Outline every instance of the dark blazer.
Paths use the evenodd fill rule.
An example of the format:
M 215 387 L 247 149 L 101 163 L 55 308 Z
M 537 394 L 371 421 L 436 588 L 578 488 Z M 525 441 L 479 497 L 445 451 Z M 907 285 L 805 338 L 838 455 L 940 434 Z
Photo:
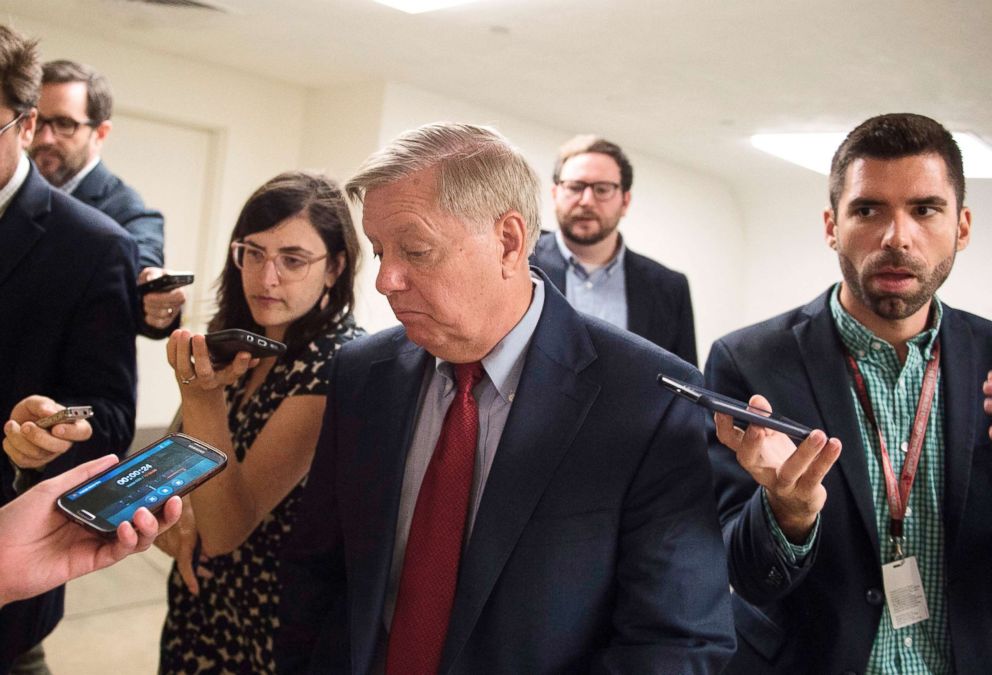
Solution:
M 712 485 L 706 454 L 702 410 L 669 395 L 655 381 L 659 371 L 698 381 L 698 371 L 646 341 L 576 311 L 546 282 L 546 301 L 465 553 L 440 669 L 441 673 L 718 672 L 733 650 L 729 597 L 713 501 L 705 491 Z M 413 432 L 420 390 L 432 358 L 396 328 L 345 346 L 336 358 L 324 424 L 299 517 L 281 569 L 285 583 L 276 653 L 281 672 L 369 673 L 383 625 L 383 611 L 406 455 Z
M 628 330 L 675 354 L 693 365 L 697 365 L 697 358 L 692 307 L 687 277 L 627 248 L 625 253 L 624 268 L 628 314 Z M 553 232 L 542 232 L 529 263 L 542 269 L 558 290 L 565 294 L 567 261 L 562 257 Z
M 140 194 L 113 175 L 101 160 L 84 178 L 73 192 L 72 196 L 106 214 L 128 231 L 137 244 L 139 256 L 138 272 L 147 267 L 162 267 L 164 263 L 164 218 L 160 212 L 146 208 Z M 169 336 L 180 325 L 180 315 L 176 316 L 172 324 L 164 329 L 151 326 L 145 323 L 143 311 L 139 316 L 138 333 L 153 339 L 161 339 Z
M 72 196 L 104 213 L 129 232 L 137 244 L 139 253 L 139 271 L 147 267 L 162 267 L 164 263 L 164 218 L 160 212 L 146 208 L 142 199 L 136 191 L 110 172 L 101 160 L 84 178 L 73 192 Z
M 134 283 L 138 251 L 130 236 L 109 218 L 52 188 L 33 168 L 0 220 L 0 317 L 0 423 L 6 422 L 15 403 L 31 394 L 47 395 L 64 404 L 86 404 L 94 406 L 93 439 L 79 444 L 46 467 L 42 476 L 54 475 L 74 465 L 110 452 L 124 453 L 132 439 L 135 413 L 135 340 L 137 301 Z M 42 640 L 62 615 L 62 594 L 60 589 L 30 600 L 8 604 L 0 612 L 0 672 L 6 672 L 10 660 Z M 5 456 L 0 463 L 0 490 L 3 504 L 13 498 L 13 469 Z
M 864 673 L 884 604 L 877 528 L 864 451 L 841 344 L 829 308 L 827 293 L 808 305 L 732 334 L 714 343 L 706 368 L 706 386 L 742 400 L 757 392 L 766 396 L 776 411 L 842 440 L 841 456 L 824 481 L 827 497 L 814 549 L 801 566 L 790 565 L 778 555 L 754 481 L 739 466 L 733 453 L 719 444 L 711 430 L 710 453 L 716 477 L 719 507 L 729 559 L 739 650 L 728 673 Z M 945 415 L 946 468 L 944 510 L 948 607 L 955 673 L 986 673 L 992 658 L 992 517 L 992 449 L 987 431 L 991 420 L 983 411 L 982 383 L 992 365 L 992 322 L 945 306 L 941 328 L 941 377 Z

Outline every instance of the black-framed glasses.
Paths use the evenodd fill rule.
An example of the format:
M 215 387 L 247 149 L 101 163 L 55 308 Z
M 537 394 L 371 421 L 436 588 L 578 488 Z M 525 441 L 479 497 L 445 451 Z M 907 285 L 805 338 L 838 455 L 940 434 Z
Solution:
M 0 136 L 20 121 L 24 117 L 25 113 L 23 112 L 16 115 L 13 120 L 6 124 L 2 127 L 0 127 Z
M 564 180 L 557 183 L 565 192 L 568 197 L 575 198 L 580 198 L 587 188 L 591 188 L 594 198 L 598 201 L 605 201 L 611 199 L 617 192 L 621 185 L 615 182 L 599 181 L 590 183 L 582 181 Z
M 279 253 L 270 256 L 264 249 L 247 242 L 235 242 L 231 244 L 232 260 L 236 267 L 244 271 L 253 272 L 261 271 L 269 260 L 273 261 L 278 276 L 281 281 L 299 281 L 306 277 L 312 264 L 328 257 L 328 254 L 315 257 L 307 257 L 299 254 Z
M 80 126 L 86 126 L 95 127 L 100 124 L 91 120 L 79 121 L 72 118 L 63 116 L 48 117 L 38 114 L 36 120 L 36 135 L 41 133 L 43 129 L 46 125 L 50 125 L 53 132 L 56 136 L 67 138 L 72 137 L 78 130 Z

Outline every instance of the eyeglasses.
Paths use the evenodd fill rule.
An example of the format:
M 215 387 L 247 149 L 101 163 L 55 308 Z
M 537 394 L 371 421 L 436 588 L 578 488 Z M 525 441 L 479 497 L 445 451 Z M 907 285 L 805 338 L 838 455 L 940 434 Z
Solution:
M 273 261 L 279 280 L 288 282 L 301 280 L 306 277 L 312 264 L 327 257 L 327 254 L 312 258 L 288 253 L 280 253 L 270 256 L 260 247 L 244 242 L 235 242 L 231 244 L 232 260 L 235 266 L 243 271 L 254 272 L 261 271 L 269 260 Z
M 89 120 L 80 122 L 69 117 L 59 116 L 49 118 L 38 114 L 36 120 L 36 134 L 40 134 L 46 125 L 50 125 L 54 134 L 59 137 L 68 138 L 73 136 L 78 130 L 80 126 L 84 126 L 97 127 L 99 123 Z
M 593 197 L 598 201 L 606 201 L 612 198 L 620 187 L 620 184 L 612 182 L 595 182 L 589 183 L 581 181 L 569 181 L 559 181 L 558 185 L 565 190 L 567 196 L 573 198 L 580 198 L 587 188 L 592 188 Z
M 596 198 L 596 201 L 603 202 L 612 198 L 620 187 L 620 183 L 611 183 L 604 181 L 598 181 L 594 183 L 589 183 L 579 180 L 563 180 L 558 182 L 558 185 L 565 190 L 565 195 L 574 199 L 580 198 L 587 188 L 592 188 L 592 196 Z
M 13 120 L 2 127 L 0 127 L 0 136 L 16 124 L 22 119 L 25 114 L 23 112 L 15 116 Z

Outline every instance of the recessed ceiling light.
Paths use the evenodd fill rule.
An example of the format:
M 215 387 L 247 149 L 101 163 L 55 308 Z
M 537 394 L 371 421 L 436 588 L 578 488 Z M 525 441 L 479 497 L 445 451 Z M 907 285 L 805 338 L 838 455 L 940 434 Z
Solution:
M 378 3 L 411 14 L 417 14 L 476 2 L 478 0 L 373 0 Z
M 825 175 L 829 174 L 831 160 L 836 150 L 846 137 L 845 133 L 818 132 L 814 133 L 768 133 L 751 135 L 751 143 L 755 148 L 789 162 Z M 974 134 L 965 132 L 951 132 L 962 151 L 965 174 L 967 178 L 992 178 L 992 148 Z

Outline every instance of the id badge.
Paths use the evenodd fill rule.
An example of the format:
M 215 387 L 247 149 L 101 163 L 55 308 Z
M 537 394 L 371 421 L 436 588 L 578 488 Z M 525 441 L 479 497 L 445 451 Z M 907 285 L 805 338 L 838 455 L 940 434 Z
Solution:
M 899 629 L 929 619 L 929 611 L 915 555 L 883 565 L 882 571 L 886 600 L 894 629 Z

